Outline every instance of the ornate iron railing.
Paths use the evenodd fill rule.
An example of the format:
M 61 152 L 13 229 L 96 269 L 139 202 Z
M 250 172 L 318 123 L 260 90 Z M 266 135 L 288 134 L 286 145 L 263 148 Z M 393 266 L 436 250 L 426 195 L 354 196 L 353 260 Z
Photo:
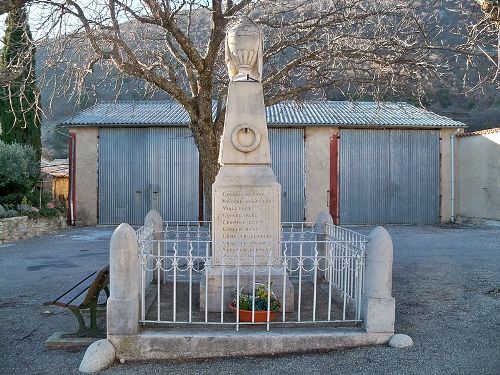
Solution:
M 367 236 L 345 228 L 331 224 L 326 224 L 325 230 L 326 238 L 332 245 L 332 251 L 333 261 L 338 262 L 340 258 L 348 262 L 354 262 L 354 259 L 365 256 L 366 245 L 368 241 Z M 351 275 L 353 267 L 340 268 L 338 267 L 333 267 L 326 273 L 325 278 L 333 283 L 336 288 L 342 295 L 337 297 L 344 301 L 343 305 L 344 309 L 348 307 L 352 310 L 357 311 L 358 316 L 360 311 L 362 282 L 356 283 L 355 280 L 363 280 L 364 267 L 354 270 L 355 275 Z M 341 242 L 342 246 L 338 245 Z
M 366 237 L 344 228 L 326 225 L 326 240 L 317 240 L 313 225 L 301 223 L 284 223 L 280 243 L 260 242 L 238 242 L 214 243 L 210 237 L 210 227 L 209 223 L 187 222 L 176 223 L 166 222 L 162 240 L 144 235 L 138 239 L 141 264 L 141 306 L 140 323 L 145 324 L 216 324 L 235 325 L 237 330 L 242 326 L 257 324 L 255 308 L 251 309 L 251 322 L 240 321 L 240 291 L 243 286 L 249 286 L 254 308 L 256 284 L 260 283 L 279 297 L 280 307 L 274 320 L 271 319 L 271 299 L 267 304 L 267 316 L 264 323 L 269 331 L 270 325 L 331 323 L 352 325 L 360 323 L 361 290 L 362 290 Z M 147 290 L 155 292 L 155 299 L 150 310 L 146 300 Z M 217 251 L 213 255 L 213 250 L 228 246 L 233 250 L 223 256 Z M 234 315 L 228 306 L 234 300 Z M 228 296 L 228 284 L 232 289 Z
M 136 230 L 137 242 L 138 240 L 139 250 L 140 254 L 152 254 L 154 235 L 153 223 L 150 222 L 140 227 Z M 145 271 L 144 275 L 141 278 L 141 295 L 145 295 L 147 287 L 150 285 L 153 280 L 154 275 L 152 271 Z M 154 259 L 150 258 L 145 269 L 149 269 L 152 268 Z

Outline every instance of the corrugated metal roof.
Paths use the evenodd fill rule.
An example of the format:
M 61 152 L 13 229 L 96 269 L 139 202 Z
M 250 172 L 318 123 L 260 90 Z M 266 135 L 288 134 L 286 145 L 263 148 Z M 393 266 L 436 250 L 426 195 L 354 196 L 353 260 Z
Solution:
M 425 127 L 429 128 L 450 127 L 465 127 L 465 124 L 403 102 L 393 103 L 387 102 L 314 101 L 290 101 L 282 102 L 266 108 L 268 124 L 272 126 L 303 126 L 326 125 L 349 127 L 361 126 L 366 127 Z M 137 101 L 133 102 L 99 103 L 62 122 L 66 126 L 188 126 L 189 118 L 185 109 L 179 104 L 173 101 Z M 215 114 L 216 107 L 215 102 L 212 108 Z

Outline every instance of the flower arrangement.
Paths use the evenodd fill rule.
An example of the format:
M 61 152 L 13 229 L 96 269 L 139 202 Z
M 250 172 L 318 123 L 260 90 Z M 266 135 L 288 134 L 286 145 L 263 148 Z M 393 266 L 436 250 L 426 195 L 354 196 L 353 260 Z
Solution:
M 276 313 L 280 310 L 281 306 L 280 302 L 273 292 L 269 293 L 269 289 L 266 284 L 259 283 L 255 283 L 254 291 L 251 284 L 240 289 L 239 298 L 239 310 L 238 307 L 237 300 L 235 297 L 229 307 L 235 312 L 239 311 L 239 321 L 244 322 L 265 322 L 274 320 Z

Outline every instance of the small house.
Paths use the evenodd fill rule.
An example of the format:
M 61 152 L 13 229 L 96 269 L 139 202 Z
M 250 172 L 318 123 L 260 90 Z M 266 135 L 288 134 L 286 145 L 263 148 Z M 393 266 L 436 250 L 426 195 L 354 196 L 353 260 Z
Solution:
M 55 159 L 50 161 L 46 160 L 42 160 L 41 165 L 41 175 L 43 190 L 51 193 L 53 201 L 59 200 L 67 202 L 69 193 L 69 166 L 68 159 Z

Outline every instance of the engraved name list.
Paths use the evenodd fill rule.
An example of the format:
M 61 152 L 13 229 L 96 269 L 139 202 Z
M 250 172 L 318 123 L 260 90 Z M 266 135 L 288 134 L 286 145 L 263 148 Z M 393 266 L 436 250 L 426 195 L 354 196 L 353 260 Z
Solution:
M 255 256 L 267 259 L 269 253 L 275 246 L 269 242 L 279 241 L 279 232 L 276 233 L 276 225 L 270 225 L 274 221 L 280 221 L 276 203 L 280 192 L 273 188 L 266 187 L 257 191 L 237 190 L 233 188 L 218 188 L 215 194 L 220 197 L 219 203 L 220 209 L 218 217 L 219 226 L 215 233 L 215 240 L 222 244 L 219 248 L 223 252 L 216 255 L 235 257 L 240 250 L 240 256 L 253 256 L 255 251 Z

